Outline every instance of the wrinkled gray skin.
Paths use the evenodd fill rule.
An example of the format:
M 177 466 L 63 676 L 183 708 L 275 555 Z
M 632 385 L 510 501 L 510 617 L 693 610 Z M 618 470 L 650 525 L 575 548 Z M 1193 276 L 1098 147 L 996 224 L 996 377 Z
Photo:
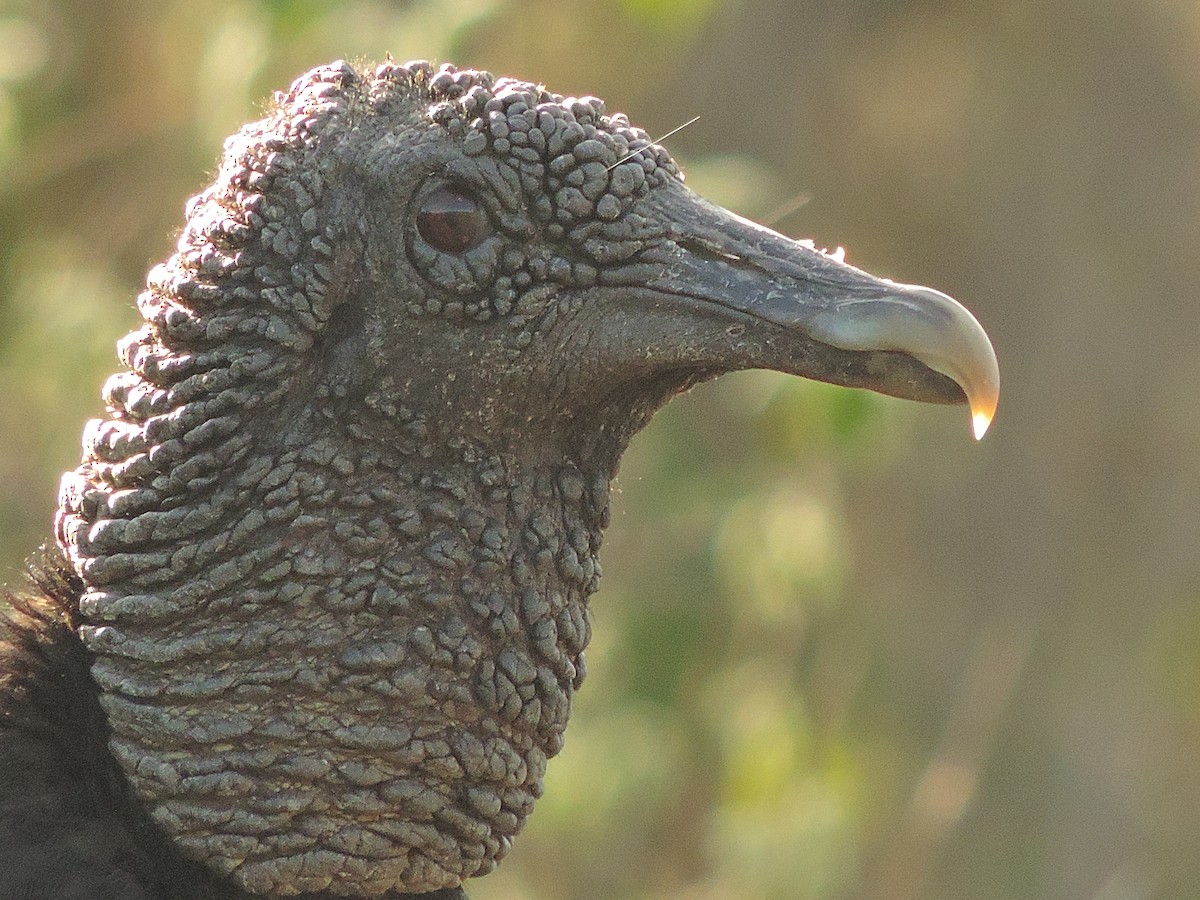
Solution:
M 834 286 L 866 275 L 792 243 L 759 272 L 736 247 L 772 250 L 774 238 L 724 214 L 733 251 L 683 225 L 721 213 L 689 193 L 668 154 L 594 99 L 564 99 L 528 84 L 423 64 L 385 65 L 367 75 L 337 63 L 300 78 L 268 117 L 231 137 L 215 184 L 191 202 L 177 253 L 152 271 L 138 305 L 146 323 L 119 345 L 124 370 L 104 387 L 108 416 L 87 427 L 82 465 L 64 479 L 55 534 L 83 583 L 81 633 L 112 731 L 109 746 L 150 816 L 182 851 L 254 894 L 429 892 L 490 871 L 505 854 L 541 792 L 547 760 L 560 750 L 589 635 L 587 597 L 596 589 L 610 483 L 628 440 L 671 395 L 723 371 L 760 365 L 945 403 L 963 400 L 957 385 L 902 353 L 834 350 L 718 301 L 757 278 L 799 278 L 788 266 Z M 447 185 L 486 208 L 488 235 L 463 253 L 435 248 L 413 223 L 431 195 Z M 707 284 L 679 287 L 685 257 L 701 260 Z

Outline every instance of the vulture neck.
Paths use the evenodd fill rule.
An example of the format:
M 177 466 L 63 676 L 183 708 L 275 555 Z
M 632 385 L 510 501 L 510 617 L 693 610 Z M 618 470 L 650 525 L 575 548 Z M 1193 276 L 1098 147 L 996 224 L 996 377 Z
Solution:
M 170 501 L 187 534 L 173 550 L 190 554 L 190 563 L 166 571 L 98 552 L 90 565 L 104 583 L 90 583 L 83 598 L 81 636 L 96 656 L 93 671 L 112 730 L 110 748 L 151 815 L 183 851 L 253 892 L 435 890 L 491 870 L 504 855 L 540 793 L 547 760 L 560 750 L 590 631 L 586 600 L 598 585 L 601 532 L 607 522 L 609 486 L 624 439 L 611 434 L 584 450 L 591 466 L 560 458 L 556 466 L 439 435 L 414 418 L 403 443 L 313 439 L 300 446 L 248 453 L 216 483 Z M 160 509 L 135 517 L 123 527 L 137 531 L 139 518 L 170 516 Z M 103 545 L 102 520 L 91 529 Z

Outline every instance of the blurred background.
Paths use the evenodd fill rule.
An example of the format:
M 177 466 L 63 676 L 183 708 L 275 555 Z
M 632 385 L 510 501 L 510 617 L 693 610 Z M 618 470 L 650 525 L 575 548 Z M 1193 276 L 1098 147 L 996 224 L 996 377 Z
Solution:
M 77 463 L 81 423 L 100 412 L 99 386 L 115 365 L 113 342 L 136 325 L 132 302 L 150 265 L 170 253 L 185 198 L 208 183 L 225 137 L 303 70 L 334 58 L 431 57 L 543 82 L 561 93 L 597 94 L 657 136 L 698 115 L 700 120 L 666 141 L 698 191 L 789 234 L 847 248 L 849 261 L 882 275 L 932 285 L 965 301 L 992 334 L 1002 365 L 1000 416 L 981 445 L 970 439 L 966 410 L 922 406 L 753 372 L 726 378 L 670 405 L 635 442 L 622 469 L 602 591 L 593 600 L 595 639 L 565 752 L 551 764 L 547 794 L 504 866 L 471 888 L 477 900 L 728 900 L 1034 898 L 1129 900 L 1200 897 L 1200 310 L 1200 5 L 1184 0 L 842 0 L 463 0 L 347 3 L 328 0 L 0 0 L 0 565 L 7 580 L 48 532 L 59 473 Z

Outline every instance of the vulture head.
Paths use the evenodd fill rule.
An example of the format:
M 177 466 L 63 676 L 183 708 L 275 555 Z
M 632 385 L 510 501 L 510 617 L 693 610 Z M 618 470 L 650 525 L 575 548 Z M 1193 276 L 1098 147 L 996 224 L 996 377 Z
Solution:
M 561 749 L 574 693 L 581 683 L 610 485 L 627 442 L 670 397 L 725 372 L 759 367 L 923 401 L 969 405 L 980 437 L 998 401 L 997 362 L 982 328 L 964 308 L 940 292 L 881 279 L 710 204 L 688 189 L 669 154 L 596 98 L 565 98 L 536 85 L 447 66 L 385 64 L 367 73 L 338 62 L 301 76 L 267 116 L 229 138 L 215 182 L 190 202 L 176 253 L 152 270 L 137 305 L 145 322 L 118 346 L 123 369 L 105 384 L 106 415 L 86 426 L 82 464 L 64 478 L 54 531 L 75 583 L 68 610 L 102 715 L 104 754 L 163 845 L 222 885 L 251 895 L 392 896 L 450 890 L 498 865 L 541 794 L 546 762 Z

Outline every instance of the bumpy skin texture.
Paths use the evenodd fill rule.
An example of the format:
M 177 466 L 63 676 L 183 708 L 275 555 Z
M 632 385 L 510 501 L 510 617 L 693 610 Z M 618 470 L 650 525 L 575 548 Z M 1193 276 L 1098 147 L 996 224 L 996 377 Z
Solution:
M 231 137 L 215 184 L 191 202 L 177 253 L 151 273 L 139 306 L 146 323 L 119 345 L 127 368 L 104 387 L 109 417 L 88 424 L 81 467 L 64 479 L 56 535 L 81 581 L 80 630 L 111 733 L 107 746 L 153 821 L 182 852 L 254 893 L 431 891 L 489 871 L 504 856 L 540 793 L 547 760 L 560 750 L 589 635 L 586 597 L 594 590 L 610 480 L 624 442 L 667 392 L 656 388 L 597 443 L 567 433 L 571 411 L 545 402 L 544 392 L 574 387 L 529 348 L 577 313 L 604 268 L 632 257 L 654 226 L 630 208 L 652 188 L 678 176 L 664 152 L 593 99 L 565 100 L 536 86 L 421 64 L 383 66 L 367 76 L 341 64 L 316 70 L 296 82 L 272 115 Z M 403 225 L 413 204 L 444 184 L 478 186 L 496 233 L 466 254 L 443 254 Z
M 0 897 L 10 900 L 251 900 L 252 896 L 199 863 L 183 857 L 150 820 L 106 746 L 109 733 L 95 683 L 88 672 L 94 659 L 79 641 L 77 608 L 82 585 L 58 552 L 44 549 L 31 559 L 29 584 L 21 591 L 0 591 Z M 421 900 L 464 900 L 461 889 L 421 894 Z M 296 900 L 330 900 L 338 895 L 324 891 L 298 895 Z M 398 900 L 416 895 L 391 893 L 385 896 Z
M 671 396 L 723 371 L 760 366 L 930 401 L 959 402 L 964 392 L 944 371 L 995 375 L 995 359 L 978 323 L 946 296 L 881 280 L 715 207 L 688 191 L 667 153 L 595 99 L 560 98 L 538 86 L 418 62 L 364 72 L 336 63 L 300 78 L 268 117 L 231 137 L 215 183 L 191 202 L 176 254 L 152 271 L 138 305 L 145 323 L 118 346 L 125 369 L 106 383 L 107 418 L 88 423 L 81 466 L 64 478 L 55 526 L 59 554 L 0 620 L 0 897 L 202 900 L 256 896 L 462 898 L 461 881 L 490 871 L 505 854 L 540 794 L 547 761 L 560 750 L 590 633 L 587 599 L 597 586 L 610 483 L 627 442 Z

